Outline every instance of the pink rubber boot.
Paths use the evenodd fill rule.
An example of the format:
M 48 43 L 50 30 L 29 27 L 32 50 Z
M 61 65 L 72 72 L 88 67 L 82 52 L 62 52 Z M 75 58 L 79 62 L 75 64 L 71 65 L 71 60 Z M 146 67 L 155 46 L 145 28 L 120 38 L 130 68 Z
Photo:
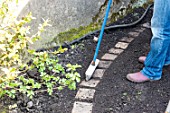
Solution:
M 149 81 L 151 80 L 140 72 L 136 72 L 138 73 L 132 73 L 127 75 L 126 77 L 129 81 L 133 82 L 140 83 L 148 81 Z
M 145 59 L 146 61 L 146 56 L 140 56 L 138 59 L 139 62 L 144 63 Z

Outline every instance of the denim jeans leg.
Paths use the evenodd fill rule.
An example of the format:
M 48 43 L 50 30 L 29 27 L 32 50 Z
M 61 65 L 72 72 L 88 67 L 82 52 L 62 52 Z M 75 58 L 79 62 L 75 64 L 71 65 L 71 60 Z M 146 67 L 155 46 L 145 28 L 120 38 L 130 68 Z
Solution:
M 166 58 L 165 63 L 165 65 L 170 65 L 170 44 L 169 47 Z
M 152 80 L 158 80 L 161 78 L 163 65 L 164 65 L 166 60 L 167 60 L 168 56 L 170 41 L 170 4 L 170 0 L 155 0 L 154 3 L 154 11 L 153 16 L 151 22 L 151 28 L 153 35 L 152 39 L 151 40 L 151 45 L 150 43 L 151 48 L 149 54 L 148 54 L 145 62 L 145 66 L 141 72 L 146 76 Z

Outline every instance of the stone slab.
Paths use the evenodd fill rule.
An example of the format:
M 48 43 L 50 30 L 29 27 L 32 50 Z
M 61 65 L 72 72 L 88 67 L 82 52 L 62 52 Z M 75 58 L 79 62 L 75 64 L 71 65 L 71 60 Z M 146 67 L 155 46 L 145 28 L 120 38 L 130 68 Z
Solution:
M 124 51 L 123 49 L 111 48 L 109 51 L 109 53 L 115 54 L 119 55 L 120 54 Z
M 92 103 L 82 102 L 75 102 L 71 113 L 92 113 L 92 109 L 93 105 Z
M 129 32 L 128 34 L 134 37 L 138 37 L 140 33 L 141 32 Z
M 127 42 L 129 43 L 133 41 L 134 39 L 135 38 L 124 37 L 120 39 L 120 41 Z
M 112 61 L 100 61 L 98 67 L 98 68 L 102 68 L 106 69 L 110 67 L 109 66 L 112 64 Z
M 151 28 L 151 24 L 149 22 L 145 22 L 147 23 L 142 24 L 142 28 L 143 27 L 150 29 Z
M 98 78 L 102 79 L 104 75 L 105 69 L 96 69 L 93 76 L 94 78 Z
M 92 79 L 88 81 L 82 81 L 80 84 L 80 86 L 92 87 L 93 88 L 97 86 L 100 81 L 101 80 L 96 80 Z
M 86 100 L 93 99 L 95 92 L 95 90 L 93 89 L 80 88 L 77 93 L 75 98 L 77 99 Z
M 117 48 L 122 49 L 126 49 L 128 47 L 129 43 L 122 42 L 118 42 L 115 46 Z
M 105 60 L 111 60 L 112 61 L 116 59 L 117 57 L 117 55 L 107 53 L 100 59 Z
M 141 33 L 142 32 L 147 28 L 143 28 L 135 30 L 136 31 Z

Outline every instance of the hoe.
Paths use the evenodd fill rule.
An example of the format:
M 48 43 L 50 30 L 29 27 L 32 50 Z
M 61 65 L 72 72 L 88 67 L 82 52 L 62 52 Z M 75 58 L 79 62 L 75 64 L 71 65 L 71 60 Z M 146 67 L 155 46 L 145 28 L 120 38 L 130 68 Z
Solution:
M 86 77 L 86 81 L 90 80 L 90 79 L 92 76 L 95 70 L 99 63 L 99 59 L 97 59 L 98 53 L 100 46 L 103 35 L 105 28 L 106 23 L 108 18 L 109 13 L 111 4 L 112 4 L 112 0 L 109 0 L 108 3 L 105 15 L 103 23 L 101 29 L 98 42 L 97 45 L 93 59 L 86 72 L 85 73 Z

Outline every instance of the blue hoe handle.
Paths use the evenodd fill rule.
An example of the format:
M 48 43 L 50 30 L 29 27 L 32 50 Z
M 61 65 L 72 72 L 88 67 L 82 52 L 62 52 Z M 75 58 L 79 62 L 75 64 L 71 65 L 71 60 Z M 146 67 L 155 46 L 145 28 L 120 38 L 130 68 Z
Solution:
M 95 52 L 95 54 L 93 60 L 95 62 L 97 58 L 99 49 L 100 47 L 101 42 L 103 35 L 105 27 L 108 17 L 110 9 L 111 3 L 112 5 L 112 0 L 109 0 L 108 5 L 106 11 L 106 12 L 102 26 L 100 33 L 99 38 Z

